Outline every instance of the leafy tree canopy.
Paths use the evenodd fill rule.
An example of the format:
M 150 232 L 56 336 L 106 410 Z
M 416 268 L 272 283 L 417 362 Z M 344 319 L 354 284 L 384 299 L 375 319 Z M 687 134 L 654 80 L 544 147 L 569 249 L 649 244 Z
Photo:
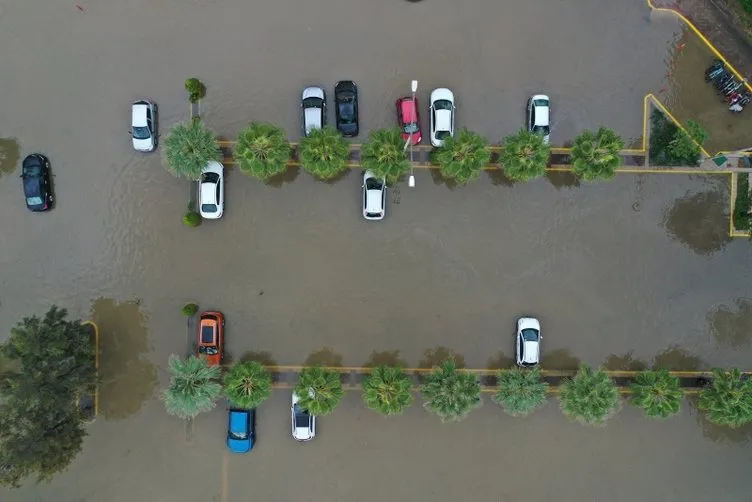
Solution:
M 163 157 L 168 170 L 175 176 L 184 177 L 190 180 L 199 180 L 202 171 L 210 161 L 222 161 L 222 155 L 217 142 L 215 134 L 205 126 L 201 120 L 193 120 L 187 123 L 179 123 L 174 126 L 163 142 Z
M 433 156 L 433 160 L 438 163 L 441 173 L 444 178 L 455 180 L 458 184 L 465 184 L 478 178 L 479 174 L 490 160 L 490 152 L 487 147 L 488 143 L 486 139 L 480 135 L 463 128 L 456 136 L 446 138 L 442 147 L 438 148 Z
M 248 175 L 261 180 L 266 180 L 285 171 L 290 160 L 291 147 L 282 128 L 266 122 L 253 122 L 239 134 L 235 148 L 234 157 L 241 170 Z
M 612 379 L 600 368 L 596 370 L 587 365 L 582 365 L 574 378 L 566 381 L 561 387 L 559 396 L 561 408 L 565 415 L 586 425 L 601 425 L 619 410 L 621 405 L 620 393 Z
M 583 132 L 576 138 L 570 154 L 574 173 L 585 181 L 590 181 L 600 179 L 611 179 L 615 174 L 615 170 L 622 165 L 623 160 L 620 153 L 624 146 L 624 142 L 613 130 L 602 127 L 595 132 L 587 130 Z
M 668 369 L 660 369 L 655 371 L 648 370 L 638 373 L 630 388 L 631 392 L 630 402 L 644 410 L 645 416 L 653 418 L 667 418 L 679 412 L 683 395 L 678 378 L 669 374 Z
M 700 391 L 698 403 L 698 408 L 705 412 L 707 419 L 714 423 L 735 428 L 752 422 L 752 381 L 742 377 L 740 370 L 734 368 L 728 371 L 724 371 L 720 369 L 713 369 L 713 378 L 710 386 Z
M 444 421 L 458 421 L 466 417 L 469 412 L 482 404 L 480 393 L 480 386 L 477 376 L 471 373 L 459 371 L 454 360 L 449 358 L 425 377 L 425 383 L 421 388 L 421 392 L 425 400 L 424 406 L 429 410 L 435 413 Z
M 255 408 L 270 396 L 272 384 L 271 374 L 258 362 L 252 361 L 236 363 L 229 372 L 224 377 L 225 392 L 228 398 L 233 405 L 241 408 L 250 409 Z
M 374 368 L 371 374 L 364 379 L 363 386 L 363 398 L 367 407 L 388 416 L 402 413 L 414 400 L 411 381 L 401 368 L 379 366 Z
M 530 369 L 516 368 L 509 370 L 500 370 L 498 375 L 499 389 L 493 398 L 495 402 L 502 406 L 505 412 L 513 416 L 526 416 L 545 404 L 547 400 L 547 393 L 549 385 L 542 380 L 539 368 Z
M 507 178 L 514 181 L 524 181 L 536 178 L 543 175 L 550 159 L 551 151 L 550 146 L 545 143 L 542 135 L 525 130 L 521 130 L 516 134 L 508 136 L 503 140 L 504 148 L 501 157 L 502 168 Z
M 401 132 L 399 128 L 373 130 L 367 141 L 361 146 L 360 157 L 360 162 L 363 168 L 372 172 L 378 177 L 385 177 L 388 184 L 395 184 L 399 178 L 409 171 L 410 165 L 404 150 L 405 141 L 402 139 Z
M 202 412 L 209 411 L 215 407 L 216 403 L 222 392 L 222 387 L 217 381 L 222 369 L 218 366 L 209 366 L 206 359 L 192 355 L 184 359 L 172 354 L 167 362 L 171 378 L 169 387 L 163 392 L 162 397 L 168 413 L 183 419 L 190 419 Z
M 309 135 L 300 139 L 300 159 L 303 169 L 320 179 L 327 180 L 335 177 L 347 168 L 350 152 L 349 144 L 338 130 L 331 126 L 327 126 L 310 131 Z
M 339 373 L 326 370 L 319 366 L 316 366 L 303 369 L 300 373 L 298 382 L 294 389 L 295 394 L 299 397 L 299 406 L 315 416 L 324 416 L 332 413 L 341 401 L 344 396 L 344 392 Z

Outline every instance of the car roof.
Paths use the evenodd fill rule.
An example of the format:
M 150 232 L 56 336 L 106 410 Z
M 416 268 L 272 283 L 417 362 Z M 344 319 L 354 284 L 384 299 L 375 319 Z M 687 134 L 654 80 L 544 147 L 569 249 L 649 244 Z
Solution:
M 539 350 L 540 344 L 537 342 L 523 342 L 524 348 L 523 352 L 524 356 L 523 362 L 528 363 L 537 363 L 539 359 Z
M 401 98 L 399 104 L 401 112 L 403 116 L 403 120 L 407 122 L 412 122 L 417 121 L 417 109 L 415 105 L 415 101 L 410 97 Z
M 217 204 L 218 200 L 217 202 L 215 183 L 201 183 L 200 190 L 200 200 L 202 204 Z
M 535 106 L 535 120 L 534 125 L 543 126 L 549 126 L 549 106 Z
M 236 431 L 245 431 L 247 427 L 247 422 L 250 412 L 247 410 L 232 409 L 229 413 L 229 425 L 231 430 Z
M 305 119 L 306 127 L 310 129 L 312 127 L 322 127 L 322 109 L 318 107 L 311 107 L 309 108 L 305 108 Z
M 435 129 L 443 131 L 451 131 L 451 124 L 452 110 L 435 110 Z
M 139 127 L 145 127 L 147 124 L 146 117 L 147 105 L 139 102 L 133 104 L 132 109 L 132 126 Z
M 382 196 L 383 189 L 379 190 L 372 189 L 370 190 L 366 190 L 366 211 L 370 213 L 380 213 L 383 211 Z

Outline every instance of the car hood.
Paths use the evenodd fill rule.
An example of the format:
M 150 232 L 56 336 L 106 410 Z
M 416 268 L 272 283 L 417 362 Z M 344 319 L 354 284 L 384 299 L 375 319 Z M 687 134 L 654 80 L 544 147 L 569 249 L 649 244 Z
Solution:
M 146 127 L 147 125 L 146 115 L 147 109 L 147 105 L 140 104 L 132 106 L 132 127 Z
M 319 98 L 323 100 L 324 98 L 324 92 L 322 88 L 316 87 L 309 87 L 305 88 L 302 94 L 302 99 L 305 99 L 313 97 Z
M 540 324 L 538 320 L 534 318 L 528 318 L 524 317 L 519 319 L 518 320 L 518 330 L 521 331 L 525 329 L 533 329 L 540 332 Z
M 305 427 L 296 427 L 294 430 L 294 438 L 298 440 L 309 440 L 313 437 L 309 428 Z
M 133 138 L 133 146 L 135 150 L 142 151 L 151 151 L 153 148 L 153 142 L 151 138 L 143 139 L 139 139 Z
M 237 453 L 245 453 L 251 450 L 252 446 L 252 442 L 249 437 L 249 439 L 242 440 L 236 439 L 228 438 L 227 443 L 228 447 L 232 452 Z

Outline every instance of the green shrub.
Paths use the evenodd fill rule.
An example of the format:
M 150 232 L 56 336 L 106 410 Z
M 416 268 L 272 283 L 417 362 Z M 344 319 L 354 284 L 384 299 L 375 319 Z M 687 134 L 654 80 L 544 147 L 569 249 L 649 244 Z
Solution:
M 187 303 L 182 309 L 182 314 L 188 317 L 195 315 L 198 311 L 198 305 L 194 303 Z
M 201 99 L 205 97 L 206 93 L 206 88 L 200 80 L 196 78 L 188 78 L 185 83 L 185 88 L 189 94 L 189 99 L 191 103 L 194 103 Z
M 742 9 L 748 13 L 752 13 L 752 0 L 739 0 L 740 6 L 741 4 Z
M 194 228 L 201 224 L 201 218 L 198 212 L 193 211 L 189 211 L 184 214 L 183 218 L 183 222 L 187 227 Z
M 654 110 L 651 116 L 651 123 L 649 151 L 650 164 L 664 166 L 697 166 L 701 155 L 701 147 L 707 139 L 708 135 L 696 122 L 689 120 L 685 123 L 686 133 L 672 122 L 660 110 Z
M 752 229 L 752 218 L 749 212 L 751 208 L 751 204 L 749 190 L 749 177 L 747 173 L 738 173 L 737 182 L 737 188 L 733 218 L 733 225 L 736 230 L 747 231 Z

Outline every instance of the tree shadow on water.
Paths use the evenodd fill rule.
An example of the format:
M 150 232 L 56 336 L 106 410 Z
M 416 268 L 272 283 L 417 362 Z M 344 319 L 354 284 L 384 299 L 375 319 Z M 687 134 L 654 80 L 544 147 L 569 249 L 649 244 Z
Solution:
M 435 185 L 442 185 L 446 186 L 449 190 L 453 190 L 459 186 L 456 181 L 452 179 L 448 179 L 442 176 L 441 171 L 437 168 L 433 168 L 429 170 L 432 179 Z
M 647 365 L 644 361 L 632 358 L 633 351 L 630 351 L 620 356 L 615 354 L 609 355 L 603 364 L 603 367 L 608 370 L 637 371 L 641 371 L 647 369 Z
M 283 173 L 279 174 L 268 179 L 264 181 L 265 184 L 272 187 L 279 188 L 288 183 L 292 183 L 297 178 L 300 173 L 300 167 L 288 167 Z
M 493 185 L 496 186 L 512 187 L 519 183 L 519 182 L 511 179 L 506 176 L 502 168 L 497 169 L 490 169 L 485 171 Z
M 698 424 L 702 428 L 703 436 L 715 443 L 721 443 L 740 444 L 752 441 L 752 422 L 737 428 L 733 428 L 716 424 L 707 419 L 704 412 L 698 408 L 698 395 L 688 396 L 690 415 L 694 415 Z
M 312 353 L 308 356 L 305 362 L 305 366 L 322 366 L 339 367 L 343 366 L 343 357 L 332 349 L 333 348 L 325 347 L 320 350 Z
M 559 171 L 546 171 L 545 175 L 550 184 L 558 190 L 562 188 L 580 188 L 580 179 L 573 172 Z
M 443 346 L 438 346 L 432 349 L 427 349 L 418 364 L 418 368 L 432 368 L 440 365 L 447 360 L 454 360 L 458 368 L 465 368 L 465 361 L 463 356 L 448 348 Z
M 665 350 L 656 355 L 653 361 L 652 369 L 666 369 L 676 371 L 691 371 L 698 370 L 703 364 L 700 358 L 691 354 L 675 345 L 671 345 Z
M 553 370 L 577 370 L 581 363 L 580 359 L 572 355 L 570 349 L 558 349 L 542 355 L 541 362 L 541 366 L 546 369 Z
M 728 204 L 726 194 L 720 190 L 716 189 L 687 195 L 675 200 L 672 206 L 665 214 L 663 223 L 670 237 L 680 242 L 699 255 L 708 256 L 723 249 L 731 240 L 728 229 Z
M 144 357 L 150 350 L 148 343 L 148 335 L 144 317 L 137 302 L 128 302 L 118 303 L 111 299 L 100 298 L 93 303 L 91 311 L 91 319 L 98 325 L 100 338 L 99 352 L 100 356 L 99 363 L 100 382 L 99 387 L 99 410 L 106 420 L 116 420 L 126 418 L 138 412 L 145 401 L 153 396 L 157 381 L 156 367 Z
M 240 358 L 240 362 L 256 362 L 261 364 L 265 366 L 276 366 L 277 364 L 273 358 L 270 352 L 266 351 L 247 351 L 242 354 Z
M 752 300 L 748 298 L 737 298 L 734 308 L 724 305 L 717 306 L 708 315 L 708 322 L 713 335 L 718 342 L 723 345 L 733 347 L 742 347 L 748 345 L 752 337 Z
M 514 357 L 507 356 L 503 351 L 499 351 L 496 355 L 488 359 L 487 365 L 487 369 L 499 370 L 500 369 L 506 370 L 514 367 L 515 362 Z
M 401 358 L 399 350 L 389 350 L 387 351 L 373 351 L 366 362 L 364 363 L 364 367 L 370 368 L 379 366 L 396 367 L 404 368 L 408 366 L 405 360 Z

